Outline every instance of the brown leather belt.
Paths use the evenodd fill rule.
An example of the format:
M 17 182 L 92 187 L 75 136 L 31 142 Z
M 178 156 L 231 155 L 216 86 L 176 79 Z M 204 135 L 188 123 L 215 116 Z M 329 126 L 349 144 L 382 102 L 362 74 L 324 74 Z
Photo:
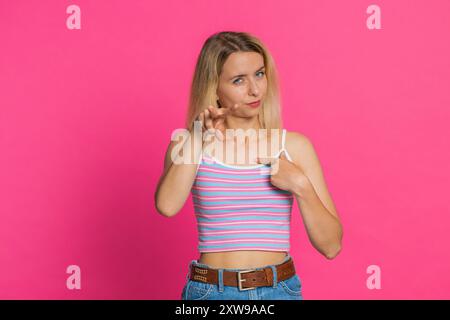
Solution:
M 259 270 L 252 269 L 236 271 L 231 271 L 223 270 L 223 284 L 226 286 L 237 286 L 241 290 L 248 290 L 263 286 L 273 286 L 273 272 L 271 267 L 267 267 Z M 218 284 L 218 269 L 208 268 L 192 265 L 190 275 L 190 280 L 213 284 Z M 283 281 L 295 275 L 295 267 L 292 258 L 289 258 L 289 260 L 281 264 L 276 266 L 277 276 L 277 281 Z

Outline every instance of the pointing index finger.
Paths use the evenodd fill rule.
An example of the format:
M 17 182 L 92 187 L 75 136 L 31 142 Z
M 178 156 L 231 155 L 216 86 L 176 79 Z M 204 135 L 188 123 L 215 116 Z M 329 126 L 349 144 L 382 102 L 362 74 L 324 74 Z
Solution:
M 219 117 L 224 116 L 235 110 L 239 107 L 239 103 L 235 103 L 233 106 L 229 107 L 224 107 L 220 108 L 212 107 L 209 108 L 215 117 Z

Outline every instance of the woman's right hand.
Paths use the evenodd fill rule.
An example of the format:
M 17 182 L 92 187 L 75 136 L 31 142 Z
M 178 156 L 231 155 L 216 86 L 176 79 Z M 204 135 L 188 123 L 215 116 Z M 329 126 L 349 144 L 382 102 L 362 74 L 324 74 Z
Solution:
M 226 127 L 224 122 L 227 115 L 234 111 L 238 108 L 239 104 L 235 103 L 233 107 L 230 108 L 226 107 L 218 108 L 211 105 L 204 109 L 198 116 L 198 120 L 202 122 L 202 128 L 203 132 L 208 131 L 217 138 L 222 141 L 224 140 L 225 132 Z

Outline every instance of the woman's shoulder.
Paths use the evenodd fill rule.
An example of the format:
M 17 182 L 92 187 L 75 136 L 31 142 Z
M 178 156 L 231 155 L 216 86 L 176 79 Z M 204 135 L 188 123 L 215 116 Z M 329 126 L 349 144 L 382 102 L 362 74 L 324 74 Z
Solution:
M 303 145 L 310 144 L 312 143 L 310 139 L 303 133 L 296 131 L 290 131 L 286 130 L 286 135 L 285 139 L 286 147 L 289 145 L 293 147 L 298 147 Z
M 286 130 L 285 147 L 291 156 L 295 163 L 300 164 L 301 160 L 306 158 L 308 158 L 304 156 L 308 154 L 314 149 L 313 144 L 310 138 L 303 133 L 296 131 L 290 131 Z

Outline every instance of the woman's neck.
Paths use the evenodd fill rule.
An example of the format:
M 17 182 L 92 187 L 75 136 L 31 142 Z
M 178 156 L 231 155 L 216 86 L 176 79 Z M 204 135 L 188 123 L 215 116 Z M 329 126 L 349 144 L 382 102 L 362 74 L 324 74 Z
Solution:
M 261 127 L 257 116 L 250 118 L 243 118 L 228 116 L 225 120 L 225 125 L 226 129 L 241 129 L 245 131 L 249 129 L 253 129 L 257 132 Z

